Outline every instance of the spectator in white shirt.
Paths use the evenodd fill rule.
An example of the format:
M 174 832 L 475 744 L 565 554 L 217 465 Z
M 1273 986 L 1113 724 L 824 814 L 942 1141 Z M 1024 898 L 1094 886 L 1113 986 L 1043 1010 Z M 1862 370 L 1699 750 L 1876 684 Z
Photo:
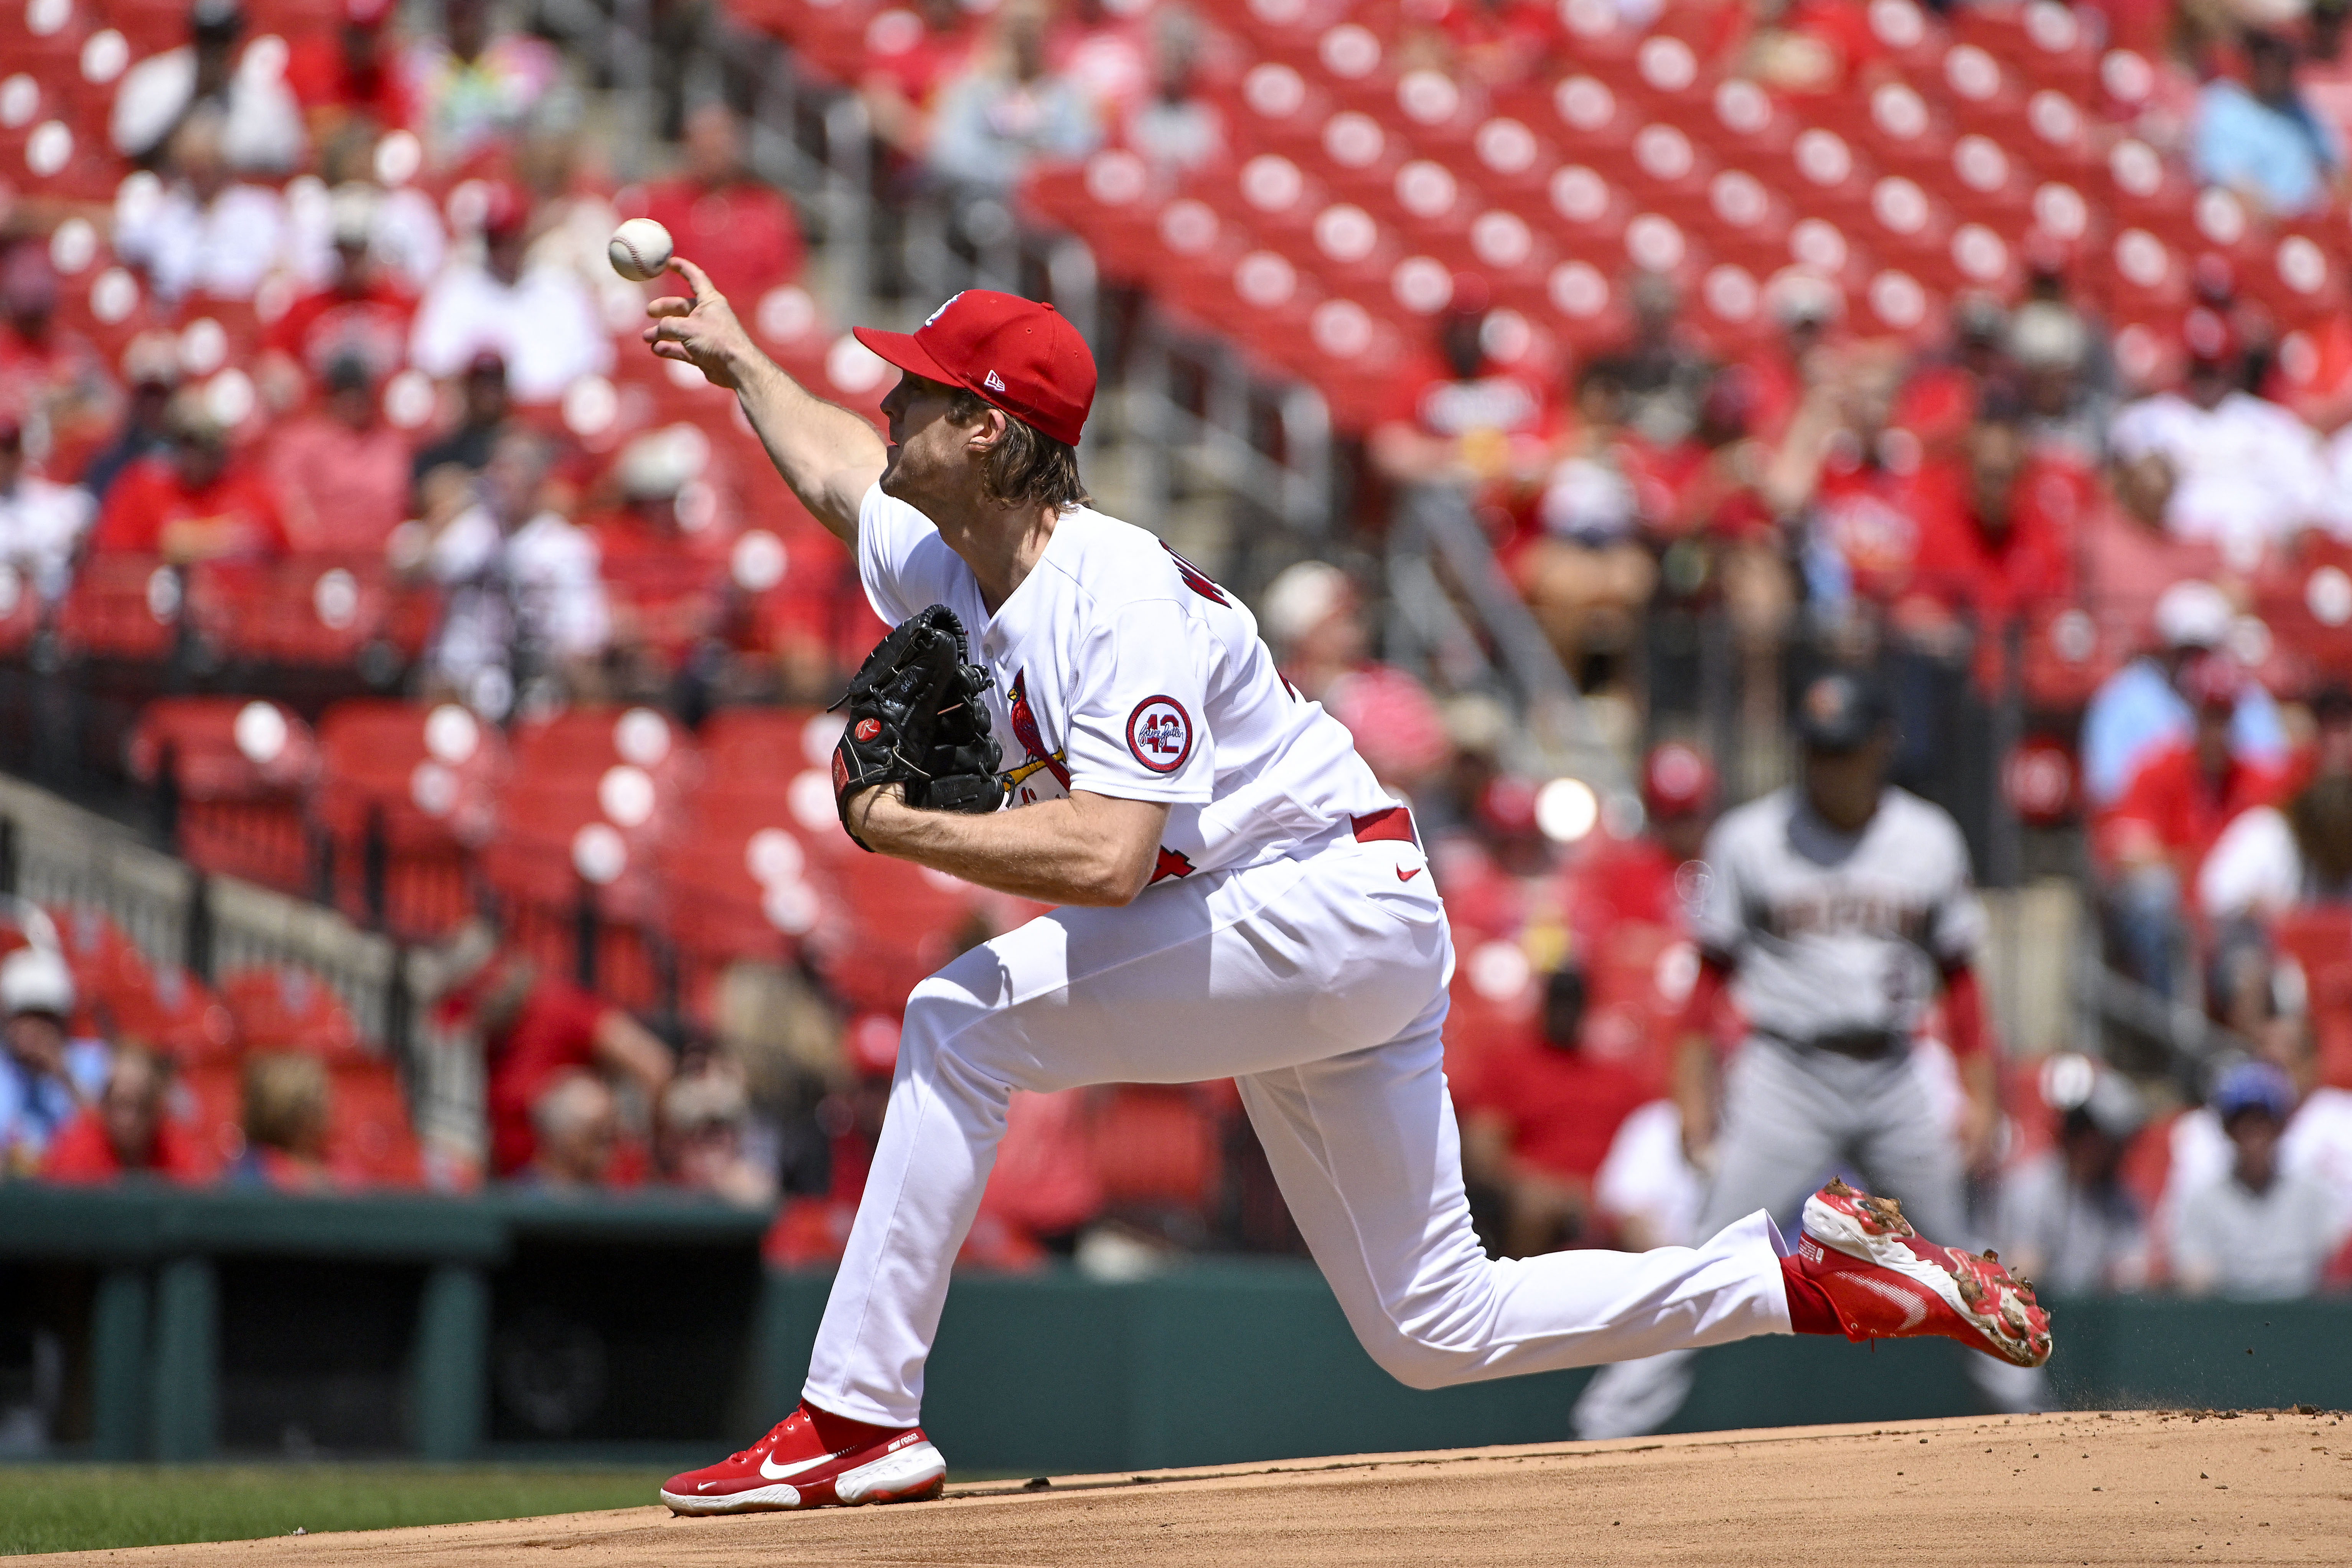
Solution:
M 1998 1226 L 2000 1256 L 2014 1273 L 2032 1279 L 2039 1289 L 2060 1296 L 2136 1290 L 2146 1285 L 2150 1268 L 2150 1237 L 2142 1207 L 2118 1178 L 2122 1159 L 2130 1141 L 2147 1120 L 2145 1101 L 2127 1079 L 2082 1058 L 2059 1058 L 2044 1068 L 2045 1096 L 2060 1114 L 2056 1146 L 2011 1169 L 2001 1182 Z
M 2315 1178 L 2289 1165 L 2283 1153 L 2284 1136 L 2295 1106 L 2294 1088 L 2284 1070 L 2269 1063 L 2250 1060 L 2229 1069 L 2215 1091 L 2211 1106 L 2232 1151 L 2227 1169 L 2187 1193 L 2174 1221 L 2171 1247 L 2175 1282 L 2185 1294 L 2220 1294 L 2241 1300 L 2285 1300 L 2310 1294 L 2317 1288 L 2338 1236 L 2329 1194 Z
M 205 103 L 191 110 L 171 137 L 167 182 L 159 185 L 152 175 L 132 175 L 118 190 L 114 226 L 114 249 L 123 259 L 144 269 L 157 296 L 169 302 L 196 291 L 221 300 L 249 300 L 264 279 L 284 259 L 286 224 L 282 200 L 274 189 L 233 181 L 225 149 L 226 117 L 215 104 Z
M 527 697 L 580 696 L 597 684 L 594 666 L 610 639 L 610 613 L 599 573 L 599 552 L 592 537 L 541 501 L 552 458 L 545 437 L 520 429 L 500 437 L 478 487 L 478 500 L 441 525 L 425 550 L 424 568 L 446 591 L 445 613 L 426 660 L 430 683 L 493 719 L 502 719 Z
M 15 416 L 0 411 L 0 572 L 6 579 L 0 586 L 0 616 L 13 609 L 21 594 L 32 590 L 47 601 L 60 598 L 70 583 L 73 562 L 96 511 L 96 500 L 79 487 L 56 484 L 26 471 L 23 427 Z
M 289 50 L 282 38 L 268 35 L 237 50 L 247 22 L 238 0 L 196 0 L 190 12 L 191 43 L 150 57 L 130 68 L 116 92 L 110 118 L 110 136 L 118 153 L 145 165 L 156 162 L 184 119 L 197 105 L 213 105 L 224 115 L 223 149 L 228 165 L 241 173 L 282 175 L 301 166 L 308 144 L 299 107 L 283 75 Z
M 999 12 L 990 40 L 976 53 L 971 67 L 941 87 L 928 156 L 934 172 L 951 184 L 974 191 L 1007 191 L 1019 182 L 1034 159 L 1079 159 L 1097 146 L 1100 136 L 1092 101 L 1078 81 L 1048 69 L 1046 56 L 1047 9 L 1034 0 L 1009 0 Z
M 509 390 L 519 403 L 545 404 L 560 399 L 572 382 L 611 368 L 613 347 L 594 301 L 576 274 L 560 266 L 524 266 L 529 208 L 518 188 L 499 182 L 487 188 L 484 204 L 481 260 L 452 260 L 425 296 L 413 330 L 411 363 L 434 378 L 454 377 L 484 352 L 498 355 L 506 366 Z
M 2216 544 L 2235 565 L 2251 566 L 2267 548 L 2305 527 L 2331 522 L 2337 509 L 2315 432 L 2287 409 L 2243 390 L 2243 352 L 2233 329 L 2221 314 L 2200 307 L 2189 312 L 2181 331 L 2190 363 L 2181 391 L 2161 393 L 2129 405 L 2117 415 L 2110 432 L 2118 499 L 2136 514 L 2183 541 Z

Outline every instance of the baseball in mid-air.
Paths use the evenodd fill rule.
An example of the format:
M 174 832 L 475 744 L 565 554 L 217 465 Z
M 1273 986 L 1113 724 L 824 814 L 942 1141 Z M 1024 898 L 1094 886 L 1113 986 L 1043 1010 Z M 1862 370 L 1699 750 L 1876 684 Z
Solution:
M 652 219 L 640 217 L 625 220 L 615 229 L 608 244 L 608 258 L 615 272 L 625 279 L 639 282 L 650 281 L 660 276 L 669 265 L 673 253 L 673 240 L 665 226 Z

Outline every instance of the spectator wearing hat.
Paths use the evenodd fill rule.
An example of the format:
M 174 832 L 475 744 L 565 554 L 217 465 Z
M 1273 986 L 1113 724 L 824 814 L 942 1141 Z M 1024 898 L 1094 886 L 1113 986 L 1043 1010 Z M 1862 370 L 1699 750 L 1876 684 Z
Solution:
M 329 200 L 329 256 L 325 285 L 298 296 L 280 317 L 267 325 L 262 341 L 266 357 L 312 384 L 321 379 L 329 364 L 339 358 L 356 358 L 374 380 L 383 380 L 404 364 L 418 300 L 403 278 L 379 261 L 373 242 L 383 197 L 373 185 L 348 181 L 332 188 Z
M 2120 800 L 2094 825 L 2097 858 L 2106 868 L 2116 936 L 2129 973 L 2163 996 L 2173 996 L 2178 980 L 2173 956 L 2185 938 L 2184 902 L 2197 882 L 2205 857 L 2230 821 L 2244 811 L 2276 800 L 2283 780 L 2281 769 L 2243 760 L 2233 747 L 2232 730 L 2242 687 L 2249 678 L 2231 655 L 2210 651 L 2184 667 L 2181 684 L 2193 707 L 2194 723 L 2189 739 L 2159 748 L 2141 765 Z
M 751 1111 L 741 1070 L 719 1058 L 696 1074 L 676 1078 L 662 1096 L 657 1128 L 657 1159 L 666 1177 L 674 1184 L 714 1196 L 734 1206 L 756 1210 L 772 1208 L 779 1193 L 773 1172 L 762 1169 L 744 1152 Z
M 566 1068 L 555 1076 L 530 1101 L 529 1115 L 533 1142 L 529 1161 L 510 1175 L 515 1184 L 556 1194 L 592 1191 L 610 1184 L 623 1140 L 618 1104 L 611 1089 L 594 1073 L 580 1068 Z
M 260 1052 L 247 1058 L 242 1069 L 241 1123 L 246 1148 L 225 1173 L 229 1184 L 293 1194 L 326 1194 L 343 1184 L 330 1166 L 328 1142 L 331 1119 L 331 1084 L 325 1066 L 317 1057 L 299 1051 Z
M 1202 44 L 1201 25 L 1192 14 L 1173 5 L 1158 8 L 1151 18 L 1149 91 L 1127 111 L 1120 139 L 1162 178 L 1171 179 L 1216 163 L 1228 154 L 1228 128 L 1223 115 L 1201 87 L 1200 64 Z
M 0 249 L 0 416 L 17 418 L 28 458 L 47 476 L 66 479 L 79 475 L 118 417 L 120 395 L 102 358 L 86 338 L 58 323 L 58 279 L 42 245 L 24 241 Z
M 217 106 L 205 102 L 190 110 L 171 134 L 162 188 L 126 180 L 117 194 L 112 240 L 118 257 L 145 272 L 157 297 L 169 304 L 194 293 L 224 300 L 250 301 L 264 279 L 287 260 L 288 233 L 283 200 L 269 186 L 236 181 L 226 152 L 226 118 Z
M 13 413 L 0 408 L 0 565 L 16 574 L 18 587 L 52 602 L 61 597 L 70 584 L 72 569 L 97 509 L 89 492 L 77 487 L 57 484 L 28 471 L 23 427 Z
M 2190 738 L 2197 715 L 2182 686 L 2185 671 L 2208 653 L 2224 646 L 2236 615 L 2228 596 L 2208 582 L 2188 579 L 2172 584 L 2158 597 L 2152 618 L 2153 646 L 2102 682 L 2086 707 L 2080 742 L 2083 789 L 2095 812 L 2114 806 L 2149 759 Z M 2289 752 L 2276 704 L 2258 679 L 2242 681 L 2230 731 L 2233 754 L 2250 765 L 2284 769 Z
M 697 106 L 687 114 L 681 140 L 682 164 L 675 176 L 648 185 L 634 197 L 626 191 L 616 204 L 621 217 L 648 216 L 660 223 L 708 274 L 715 287 L 731 298 L 756 303 L 771 289 L 796 279 L 803 268 L 804 247 L 796 214 L 781 192 L 753 177 L 744 164 L 743 132 L 737 113 L 723 101 L 712 100 Z
M 1560 427 L 1552 391 L 1543 378 L 1494 358 L 1489 344 L 1499 340 L 1500 325 L 1490 331 L 1486 285 L 1474 274 L 1455 278 L 1450 303 L 1436 328 L 1432 355 L 1400 377 L 1394 400 L 1367 434 L 1367 454 L 1377 473 L 1394 485 L 1437 483 L 1465 489 L 1476 498 L 1492 529 L 1523 507 L 1549 468 Z
M 169 409 L 181 375 L 175 335 L 166 331 L 153 331 L 138 334 L 126 348 L 122 357 L 123 378 L 128 391 L 120 425 L 110 440 L 90 458 L 81 476 L 81 487 L 100 503 L 108 498 L 118 478 L 142 459 L 170 454 Z
M 173 397 L 165 420 L 172 446 L 168 456 L 146 458 L 131 467 L 109 492 L 91 539 L 92 552 L 160 556 L 174 565 L 224 560 L 269 559 L 283 555 L 291 548 L 277 500 L 266 481 L 231 453 L 229 436 L 194 389 L 184 389 Z
M 2340 1237 L 2330 1195 L 2315 1179 L 2284 1163 L 2281 1142 L 2295 1106 L 2294 1088 L 2284 1070 L 2268 1062 L 2248 1061 L 2229 1068 L 2215 1089 L 2211 1107 L 2231 1150 L 2227 1171 L 2183 1195 L 2169 1239 L 2174 1283 L 2187 1295 L 2216 1294 L 2253 1300 L 2293 1299 L 2313 1293 Z
M 339 24 L 332 33 L 310 33 L 292 42 L 286 68 L 286 80 L 307 120 L 312 140 L 322 145 L 357 124 L 372 132 L 413 129 L 415 115 L 407 81 L 390 35 L 397 0 L 343 0 Z
M 1445 721 L 1425 687 L 1409 673 L 1373 660 L 1360 594 L 1349 575 L 1336 565 L 1312 560 L 1295 563 L 1276 577 L 1262 597 L 1262 628 L 1285 676 L 1302 697 L 1320 702 L 1354 736 L 1358 751 L 1383 781 L 1412 794 L 1433 781 L 1453 759 Z
M 1039 0 L 1006 0 L 994 17 L 988 37 L 959 72 L 940 86 L 924 156 L 932 174 L 952 188 L 973 194 L 1007 194 L 1038 161 L 1081 159 L 1099 143 L 1101 133 L 1094 104 L 1082 83 L 1050 68 L 1047 57 L 1049 8 Z
M 2342 180 L 2346 156 L 2334 127 L 2314 112 L 2298 91 L 2295 79 L 2296 46 L 2283 34 L 2250 29 L 2239 40 L 2247 72 L 2244 83 L 2217 74 L 2200 91 L 2189 148 L 2190 162 L 2200 181 L 2233 189 L 2260 212 L 2293 216 L 2323 206 Z
M 25 947 L 0 957 L 0 1176 L 35 1174 L 53 1140 L 84 1105 L 97 1099 L 106 1080 L 109 1053 L 103 1042 L 75 1037 L 70 1029 L 77 999 L 72 977 L 62 957 L 47 947 Z
M 1632 645 L 1636 619 L 1657 583 L 1654 559 L 1640 536 L 1643 519 L 1635 484 L 1643 441 L 1625 425 L 1626 395 L 1621 361 L 1588 365 L 1577 378 L 1574 419 L 1554 455 L 1533 505 L 1538 529 L 1517 553 L 1512 567 L 1524 596 L 1570 668 L 1591 680 L 1587 660 L 1617 658 Z M 1671 378 L 1654 388 L 1654 417 L 1662 431 L 1677 421 Z M 1663 367 L 1653 363 L 1643 374 L 1658 376 Z
M 491 935 L 474 927 L 458 939 L 457 977 L 435 1005 L 436 1020 L 444 1027 L 464 1030 L 480 1040 L 485 1058 L 491 1172 L 509 1178 L 531 1163 L 538 1144 L 534 1109 L 548 1090 L 572 1073 L 616 1075 L 633 1084 L 647 1107 L 658 1106 L 675 1070 L 669 1048 L 621 1008 L 614 1007 L 518 953 L 499 949 Z
M 434 167 L 451 171 L 519 143 L 533 130 L 566 126 L 576 118 L 577 106 L 569 91 L 562 55 L 545 40 L 494 26 L 491 0 L 444 0 L 441 32 L 418 38 L 405 52 L 401 68 L 403 89 L 412 110 L 412 126 L 421 134 Z
M 412 330 L 411 360 L 416 368 L 437 379 L 457 375 L 485 352 L 497 354 L 505 367 L 507 390 L 524 405 L 554 403 L 576 380 L 610 370 L 613 347 L 592 297 L 575 273 L 556 265 L 524 266 L 530 216 L 527 199 L 518 187 L 499 181 L 486 187 L 481 228 L 482 259 L 452 258 L 425 295 Z
M 278 47 L 242 47 L 247 20 L 240 0 L 194 0 L 189 12 L 190 43 L 147 58 L 128 69 L 114 95 L 110 121 L 110 135 L 116 152 L 143 165 L 157 163 L 186 121 L 200 110 L 210 110 L 220 117 L 219 156 L 226 167 L 240 174 L 283 176 L 300 166 L 307 148 L 299 109 L 283 77 L 284 51 Z
M 2000 1257 L 2015 1274 L 2060 1297 L 2139 1290 L 2148 1283 L 2152 1265 L 2151 1235 L 2139 1202 L 2119 1178 L 2125 1152 L 2148 1120 L 2145 1100 L 2127 1078 L 2085 1058 L 2064 1057 L 2044 1067 L 2045 1096 L 2056 1119 L 2055 1145 L 2010 1169 L 2001 1179 L 1996 1228 Z
M 2117 499 L 2136 516 L 2180 541 L 2218 546 L 2231 559 L 2250 563 L 2301 530 L 2327 521 L 2336 509 L 2315 433 L 2287 409 L 2244 389 L 2244 351 L 2236 330 L 2221 312 L 2200 305 L 2184 317 L 2181 339 L 2189 363 L 2179 392 L 2163 391 L 2127 405 L 2116 415 L 2109 433 L 2116 467 L 2113 478 Z
M 480 350 L 468 361 L 459 378 L 459 416 L 457 422 L 438 437 L 419 448 L 412 463 L 412 482 L 421 496 L 428 475 L 454 474 L 467 487 L 487 468 L 500 438 L 512 426 L 512 408 L 504 358 L 494 350 Z
M 39 1173 L 44 1181 L 78 1184 L 110 1183 L 127 1176 L 150 1176 L 170 1182 L 188 1183 L 202 1180 L 206 1173 L 195 1138 L 168 1110 L 172 1074 L 170 1059 L 141 1047 L 127 1046 L 114 1052 L 103 1089 L 95 1104 L 86 1108 L 52 1141 Z
M 321 405 L 272 431 L 265 460 L 292 546 L 296 551 L 381 555 L 392 532 L 405 517 L 411 488 L 411 447 L 406 437 L 382 418 L 379 384 L 368 361 L 358 353 L 341 353 L 323 366 Z
M 2002 345 L 2024 410 L 2023 426 L 2030 450 L 2037 459 L 2091 474 L 2105 466 L 2112 404 L 2094 377 L 2095 343 L 2090 326 L 2080 312 L 2062 299 L 2032 299 L 2011 311 Z

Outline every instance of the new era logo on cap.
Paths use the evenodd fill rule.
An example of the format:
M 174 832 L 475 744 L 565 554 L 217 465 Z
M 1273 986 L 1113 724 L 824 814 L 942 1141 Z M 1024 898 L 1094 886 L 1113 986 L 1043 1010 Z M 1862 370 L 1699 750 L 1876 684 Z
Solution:
M 887 362 L 914 374 L 970 391 L 1065 446 L 1077 443 L 1096 390 L 1097 370 L 1090 351 L 1076 329 L 1049 305 L 992 290 L 969 289 L 950 298 L 911 335 L 856 328 L 856 340 Z

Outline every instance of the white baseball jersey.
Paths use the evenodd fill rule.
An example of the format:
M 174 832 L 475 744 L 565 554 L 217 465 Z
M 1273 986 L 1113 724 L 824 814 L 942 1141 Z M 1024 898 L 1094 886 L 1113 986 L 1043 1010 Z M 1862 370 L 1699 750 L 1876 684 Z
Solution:
M 1084 507 L 1063 513 L 1037 565 L 992 616 L 972 573 L 916 507 L 887 496 L 877 483 L 861 501 L 857 548 L 862 583 L 877 615 L 894 626 L 937 602 L 953 610 L 973 639 L 972 658 L 993 677 L 988 700 L 1012 783 L 1011 806 L 1066 795 L 1071 789 L 1171 805 L 1154 884 L 1205 871 L 1271 860 L 1360 816 L 1394 805 L 1355 751 L 1349 731 L 1283 681 L 1249 610 L 1148 531 Z
M 1879 1031 L 1907 1038 L 1937 984 L 1938 970 L 1973 962 L 1983 934 L 1984 914 L 1971 885 L 1966 845 L 1956 824 L 1945 811 L 1898 788 L 1886 788 L 1873 817 L 1858 835 L 1841 834 L 1819 817 L 1792 786 L 1734 809 L 1713 827 L 1705 858 L 1708 872 L 1697 911 L 1696 936 L 1705 952 L 1736 968 L 1736 996 L 1758 1032 L 1801 1042 L 1830 1035 Z

